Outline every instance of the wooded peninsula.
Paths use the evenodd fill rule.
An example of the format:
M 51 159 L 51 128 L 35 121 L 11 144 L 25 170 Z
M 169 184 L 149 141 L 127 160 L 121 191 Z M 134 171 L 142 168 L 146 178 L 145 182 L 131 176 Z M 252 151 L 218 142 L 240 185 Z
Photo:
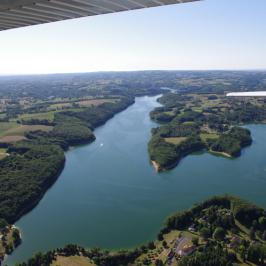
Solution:
M 60 85 L 51 91 L 48 97 L 45 90 L 36 94 L 34 87 L 29 81 L 23 91 L 28 95 L 20 95 L 20 90 L 15 90 L 14 95 L 9 95 L 9 82 L 4 83 L 7 89 L 0 92 L 5 96 L 1 101 L 2 112 L 0 119 L 0 146 L 1 150 L 0 171 L 0 216 L 1 222 L 0 229 L 5 236 L 5 231 L 9 232 L 12 224 L 22 216 L 36 206 L 45 193 L 55 182 L 64 168 L 65 160 L 64 152 L 70 147 L 89 143 L 95 140 L 94 129 L 103 124 L 117 113 L 134 103 L 136 96 L 155 95 L 163 91 L 159 89 L 148 89 L 144 88 L 131 90 L 122 88 L 107 88 L 99 83 L 99 88 L 77 91 L 73 90 L 62 93 L 62 89 L 69 81 L 63 77 Z M 11 253 L 19 242 L 12 238 L 3 238 L 0 242 L 0 261 L 7 254 Z M 44 80 L 50 84 L 57 83 L 61 76 L 53 81 Z
M 152 136 L 148 146 L 150 158 L 159 171 L 175 167 L 183 157 L 197 151 L 207 150 L 212 153 L 233 158 L 241 155 L 242 149 L 252 143 L 251 131 L 240 126 L 250 123 L 264 123 L 266 119 L 266 101 L 260 98 L 232 99 L 225 97 L 226 92 L 233 91 L 262 90 L 265 86 L 266 74 L 261 72 L 213 71 L 209 72 L 185 71 L 142 71 L 122 73 L 118 72 L 102 73 L 15 77 L 0 77 L 0 229 L 3 237 L 0 242 L 0 260 L 20 243 L 20 232 L 12 224 L 36 205 L 48 189 L 57 180 L 65 164 L 65 152 L 69 147 L 92 142 L 96 137 L 93 132 L 96 127 L 102 125 L 116 114 L 134 103 L 135 97 L 147 95 L 164 95 L 158 100 L 162 105 L 151 112 L 150 117 L 160 125 L 152 131 Z M 89 250 L 73 245 L 44 254 L 39 254 L 28 263 L 21 265 L 48 265 L 67 256 L 84 256 L 90 259 L 90 265 L 163 265 L 166 261 L 174 259 L 181 265 L 228 265 L 221 262 L 233 263 L 239 261 L 264 262 L 265 254 L 265 211 L 259 208 L 232 197 L 221 197 L 209 200 L 186 212 L 173 216 L 167 221 L 166 226 L 160 233 L 157 240 L 133 251 L 119 252 L 104 251 L 97 249 Z M 230 248 L 225 251 L 225 247 L 240 237 L 236 250 Z M 186 231 L 196 234 L 197 241 L 191 235 L 186 239 Z M 230 221 L 221 221 L 225 215 Z M 183 259 L 182 253 L 191 255 Z M 211 264 L 211 260 L 217 260 L 217 264 Z
M 163 105 L 150 113 L 150 118 L 162 125 L 153 129 L 151 139 L 148 146 L 150 158 L 158 171 L 169 169 L 175 167 L 182 158 L 194 152 L 206 150 L 214 154 L 225 156 L 231 158 L 241 156 L 241 150 L 252 143 L 251 133 L 248 129 L 239 126 L 251 123 L 264 123 L 266 120 L 266 106 L 264 102 L 262 103 L 255 99 L 247 101 L 245 99 L 227 98 L 224 94 L 212 93 L 177 93 L 172 93 L 164 94 L 158 101 Z

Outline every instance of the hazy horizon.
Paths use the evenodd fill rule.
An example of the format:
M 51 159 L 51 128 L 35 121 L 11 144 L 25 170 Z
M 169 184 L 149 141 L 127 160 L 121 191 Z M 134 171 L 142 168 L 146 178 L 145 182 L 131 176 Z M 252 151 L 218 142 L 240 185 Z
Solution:
M 24 74 L 24 73 L 20 74 L 14 73 L 15 74 L 10 73 L 12 74 L 5 73 L 7 74 L 1 74 L 0 72 L 0 77 L 24 76 L 32 76 L 59 75 L 84 74 L 111 73 L 121 73 L 142 72 L 265 72 L 266 68 L 264 69 L 169 69 L 171 70 L 165 69 L 152 69 L 146 70 L 148 69 L 132 70 L 113 70 L 103 71 L 73 72 L 61 72 L 55 73 L 28 73 Z

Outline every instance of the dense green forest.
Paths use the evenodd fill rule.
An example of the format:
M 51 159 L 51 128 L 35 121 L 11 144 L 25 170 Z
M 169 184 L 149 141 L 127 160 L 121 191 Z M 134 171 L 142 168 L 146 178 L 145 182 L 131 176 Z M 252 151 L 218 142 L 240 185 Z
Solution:
M 174 123 L 176 124 L 167 125 L 157 128 L 152 131 L 152 137 L 149 143 L 148 148 L 151 160 L 159 164 L 162 169 L 171 167 L 175 165 L 181 158 L 188 154 L 192 152 L 199 151 L 203 149 L 204 145 L 201 141 L 198 134 L 199 132 L 198 128 L 194 125 L 181 125 Z M 178 145 L 171 143 L 165 141 L 165 138 L 179 138 L 186 137 Z
M 152 137 L 149 142 L 148 147 L 150 158 L 156 165 L 157 170 L 163 170 L 171 168 L 178 164 L 181 159 L 188 154 L 202 150 L 207 150 L 211 152 L 215 152 L 230 157 L 236 157 L 241 155 L 241 150 L 252 143 L 251 132 L 247 129 L 237 126 L 247 123 L 266 122 L 266 106 L 263 99 L 249 99 L 248 102 L 243 99 L 233 99 L 227 98 L 223 95 L 211 93 L 171 93 L 165 94 L 158 100 L 163 106 L 155 108 L 150 114 L 150 117 L 162 125 L 152 130 Z
M 101 266 L 108 265 L 130 265 L 135 266 L 150 265 L 154 266 L 171 264 L 175 261 L 177 266 L 217 266 L 250 265 L 249 263 L 259 264 L 264 265 L 266 254 L 266 214 L 265 210 L 253 204 L 234 196 L 227 195 L 223 196 L 216 196 L 196 205 L 188 210 L 174 214 L 167 219 L 156 240 L 133 250 L 115 251 L 102 250 L 98 248 L 85 248 L 75 245 L 68 245 L 64 248 L 59 248 L 44 254 L 40 253 L 37 254 L 27 262 L 19 264 L 19 266 L 29 266 L 33 265 L 48 266 L 56 261 L 58 254 L 65 257 L 78 256 L 86 258 L 91 261 L 91 265 L 97 265 Z M 182 256 L 178 255 L 179 251 L 175 244 L 183 240 L 187 240 L 193 252 L 188 255 Z M 156 250 L 161 250 L 163 246 L 164 253 L 156 253 Z M 154 254 L 158 254 L 157 258 Z
M 224 96 L 226 92 L 234 90 L 242 91 L 251 90 L 262 90 L 265 86 L 266 74 L 262 72 L 214 71 L 209 72 L 187 71 L 142 71 L 138 72 L 118 72 L 82 74 L 0 77 L 0 147 L 5 149 L 4 158 L 0 160 L 0 218 L 3 223 L 12 223 L 37 204 L 47 190 L 56 180 L 64 166 L 64 151 L 71 146 L 93 142 L 96 137 L 93 132 L 95 128 L 103 124 L 109 119 L 132 104 L 136 96 L 165 94 L 158 101 L 163 105 L 151 112 L 151 118 L 162 125 L 152 131 L 152 137 L 149 143 L 149 157 L 163 169 L 175 166 L 183 157 L 193 152 L 205 149 L 235 157 L 240 155 L 243 147 L 251 144 L 252 140 L 250 132 L 246 129 L 239 127 L 243 123 L 266 122 L 266 101 L 262 99 L 250 99 L 246 101 L 242 99 L 229 99 Z M 133 260 L 144 252 L 150 249 L 144 245 L 142 248 L 132 252 L 125 251 L 120 254 L 114 254 L 99 250 L 93 256 L 99 265 L 111 265 L 124 264 L 127 259 Z M 244 207 L 251 212 L 247 214 L 242 208 L 237 214 L 240 220 L 247 216 L 253 217 L 254 209 Z M 219 247 L 210 246 L 207 253 L 199 255 L 201 261 L 203 257 L 209 257 L 208 253 L 220 253 Z M 259 248 L 251 246 L 248 254 L 255 254 Z M 221 255 L 221 260 L 228 259 L 227 255 Z M 74 248 L 68 245 L 68 252 Z M 168 88 L 172 89 L 174 93 L 169 93 Z M 36 265 L 43 265 L 40 261 Z
M 112 85 L 112 81 L 104 82 L 108 87 L 94 84 L 93 88 L 87 89 L 76 88 L 75 82 L 84 88 L 87 84 L 82 77 L 80 81 L 61 75 L 54 77 L 22 77 L 13 77 L 10 81 L 8 77 L 0 78 L 0 93 L 2 97 L 0 104 L 0 146 L 4 151 L 4 155 L 0 161 L 0 219 L 8 224 L 14 223 L 19 218 L 34 207 L 42 197 L 48 188 L 54 183 L 64 167 L 65 158 L 64 153 L 69 147 L 92 142 L 96 137 L 93 132 L 95 128 L 103 124 L 117 113 L 125 109 L 134 102 L 135 96 L 155 95 L 163 91 L 159 88 L 147 88 L 147 86 L 140 86 L 136 88 Z M 4 252 L 1 256 L 9 251 L 7 246 Z
M 88 73 L 66 74 L 7 77 L 0 77 L 0 95 L 2 98 L 8 96 L 12 97 L 13 101 L 17 102 L 19 98 L 27 96 L 42 99 L 46 99 L 50 100 L 54 97 L 76 97 L 78 98 L 89 95 L 95 96 L 102 95 L 117 95 L 121 93 L 125 94 L 137 89 L 138 95 L 143 95 L 148 92 L 164 87 L 167 87 L 182 92 L 218 93 L 223 94 L 227 91 L 232 91 L 265 90 L 266 73 L 262 71 L 136 71 L 134 72 L 108 72 Z
M 223 134 L 215 141 L 209 141 L 208 145 L 212 151 L 223 152 L 235 157 L 240 155 L 241 153 L 241 149 L 246 146 L 250 145 L 252 142 L 251 134 L 249 130 L 244 128 L 237 127 L 233 127 L 227 134 Z
M 110 103 L 88 108 L 78 112 L 63 112 L 55 114 L 54 123 L 55 125 L 52 131 L 48 132 L 37 131 L 27 133 L 28 140 L 27 140 L 8 145 L 7 153 L 11 155 L 0 161 L 0 179 L 1 183 L 0 190 L 0 217 L 6 219 L 9 223 L 13 222 L 29 209 L 33 207 L 47 189 L 56 179 L 63 167 L 64 163 L 64 156 L 63 149 L 67 149 L 70 145 L 75 145 L 92 142 L 95 138 L 92 130 L 96 127 L 104 123 L 116 113 L 124 109 L 134 102 L 134 98 L 123 97 L 116 103 Z
M 0 210 L 1 218 L 6 219 L 9 223 L 13 223 L 17 219 L 26 211 L 33 207 L 49 187 L 57 178 L 64 165 L 64 154 L 62 149 L 55 145 L 35 145 L 34 143 L 26 142 L 22 142 L 17 145 L 10 147 L 8 151 L 11 155 L 0 161 L 0 180 L 1 184 L 0 189 Z

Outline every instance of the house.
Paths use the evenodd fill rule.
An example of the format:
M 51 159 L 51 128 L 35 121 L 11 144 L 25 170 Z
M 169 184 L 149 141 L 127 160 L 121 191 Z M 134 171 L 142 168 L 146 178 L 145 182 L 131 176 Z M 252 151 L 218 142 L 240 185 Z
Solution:
M 168 254 L 168 259 L 171 260 L 174 256 L 174 252 L 171 250 Z
M 189 255 L 193 252 L 194 252 L 195 248 L 193 245 L 188 246 L 187 244 L 186 246 L 185 246 L 177 252 L 180 257 L 188 256 Z
M 196 231 L 195 226 L 193 223 L 188 229 L 188 231 L 193 232 L 195 232 Z
M 233 236 L 230 243 L 228 244 L 228 248 L 232 248 L 231 249 L 235 248 L 239 246 L 241 242 L 241 239 L 237 236 Z

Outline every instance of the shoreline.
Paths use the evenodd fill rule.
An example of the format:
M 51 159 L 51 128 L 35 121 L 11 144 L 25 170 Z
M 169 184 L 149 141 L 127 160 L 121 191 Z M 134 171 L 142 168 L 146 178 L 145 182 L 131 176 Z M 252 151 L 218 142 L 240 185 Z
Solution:
M 80 146 L 92 144 L 96 139 L 96 137 L 93 133 L 93 138 L 91 138 L 87 140 L 74 143 L 70 145 L 66 149 L 60 148 L 63 150 L 64 158 L 56 172 L 54 176 L 45 184 L 44 183 L 44 188 L 37 197 L 27 204 L 16 216 L 12 222 L 11 220 L 10 226 L 13 227 L 18 228 L 15 223 L 18 221 L 25 215 L 32 211 L 39 203 L 43 198 L 47 192 L 56 182 L 59 178 L 63 171 L 65 167 L 66 159 L 66 153 Z M 135 103 L 135 97 L 134 96 L 134 100 L 127 105 L 120 109 L 105 120 L 97 125 L 92 132 L 99 127 L 103 126 L 103 125 L 111 119 L 117 114 L 125 110 L 129 107 Z M 5 253 L 4 255 L 4 259 L 2 262 L 0 259 L 0 264 L 5 261 L 8 257 L 8 256 L 12 254 L 16 247 L 15 247 L 10 254 Z M 20 237 L 20 241 L 21 239 L 20 245 L 23 241 L 21 232 L 19 229 Z
M 162 170 L 161 167 L 156 161 L 152 160 L 151 161 L 151 162 L 156 171 L 156 172 L 160 172 Z
M 210 149 L 209 151 L 208 149 L 208 152 L 214 155 L 218 155 L 219 157 L 219 155 L 223 157 L 229 158 L 233 159 L 231 158 L 235 158 L 234 157 L 227 153 L 223 152 L 214 151 Z
M 180 160 L 180 158 L 178 161 L 168 166 L 164 167 L 163 168 L 160 164 L 153 160 L 151 160 L 151 162 L 157 173 L 173 169 L 174 168 L 177 166 Z
M 176 249 L 178 247 L 173 248 L 175 243 L 181 243 L 176 241 L 179 240 L 185 241 L 191 247 L 193 247 L 193 252 L 196 250 L 203 252 L 199 248 L 208 246 L 208 241 L 205 241 L 204 236 L 200 236 L 200 227 L 196 227 L 192 223 L 196 220 L 205 222 L 209 217 L 204 217 L 203 210 L 212 208 L 214 206 L 218 207 L 222 216 L 225 211 L 229 215 L 231 215 L 236 223 L 249 230 L 249 225 L 239 218 L 235 218 L 239 212 L 244 211 L 240 208 L 233 211 L 231 209 L 231 205 L 242 206 L 245 204 L 247 213 L 250 208 L 251 208 L 257 212 L 257 217 L 259 217 L 263 211 L 265 213 L 264 209 L 253 203 L 232 194 L 223 194 L 210 197 L 183 210 L 176 211 L 166 218 L 164 223 L 161 227 L 157 234 L 157 237 L 148 242 L 148 241 L 133 248 L 126 248 L 119 252 L 115 250 L 100 248 L 95 254 L 92 247 L 86 247 L 74 244 L 69 244 L 64 247 L 60 248 L 60 253 L 58 253 L 58 249 L 53 249 L 41 255 L 41 258 L 46 259 L 48 265 L 53 265 L 57 261 L 58 257 L 69 258 L 76 256 L 83 258 L 90 259 L 93 265 L 139 265 L 144 265 L 143 260 L 143 256 L 149 257 L 148 252 L 162 246 L 165 247 L 161 250 L 167 250 L 167 252 L 177 252 L 181 249 L 183 245 Z M 234 234 L 232 234 L 230 238 L 224 237 L 232 232 L 232 227 L 226 230 L 229 232 L 218 242 L 212 235 L 208 236 L 206 240 L 217 241 L 218 244 L 221 241 L 226 244 L 229 238 L 231 244 L 234 240 Z M 40 258 L 38 257 L 31 257 L 31 261 L 19 263 L 18 266 L 29 265 L 38 265 Z M 194 244 L 192 240 L 193 236 L 199 238 L 202 245 Z M 163 265 L 167 265 L 166 261 L 172 260 L 173 257 L 169 258 L 170 257 L 163 258 Z M 241 239 L 245 239 L 249 236 L 245 230 L 245 234 L 240 236 Z M 156 259 L 161 259 L 161 253 L 156 253 Z M 180 256 L 179 258 L 191 256 L 192 252 L 188 254 Z M 167 246 L 164 246 L 163 242 L 167 241 Z M 71 253 L 69 257 L 69 247 L 71 247 Z M 194 231 L 190 230 L 192 224 Z M 115 264 L 114 261 L 120 262 Z
M 65 154 L 66 156 L 66 153 L 74 149 L 80 147 L 78 146 L 88 145 L 92 143 L 96 140 L 96 136 L 93 134 L 94 137 L 87 140 L 78 142 L 69 146 L 66 150 L 63 150 L 64 156 L 64 160 L 63 160 L 54 177 L 54 179 L 47 183 L 46 188 L 41 194 L 40 192 L 40 197 L 32 202 L 21 211 L 16 217 L 14 221 L 12 221 L 12 226 L 16 222 L 24 215 L 31 211 L 39 202 L 43 197 L 45 194 L 54 184 L 57 181 L 65 167 L 66 159 Z M 123 111 L 133 104 L 135 103 L 135 98 L 134 101 L 130 104 L 124 108 L 115 113 L 105 121 L 96 126 L 93 131 L 99 127 L 104 125 L 107 121 L 111 119 L 117 114 Z
M 150 160 L 153 166 L 157 173 L 159 173 L 165 171 L 170 170 L 174 168 L 178 165 L 179 161 L 190 154 L 187 154 L 180 159 L 176 162 L 166 167 L 163 167 L 158 163 L 154 160 Z M 213 155 L 220 156 L 225 158 L 232 159 L 236 157 L 230 155 L 230 154 L 223 152 L 219 152 L 211 150 L 207 150 L 207 152 Z M 193 154 L 192 152 L 191 154 Z

